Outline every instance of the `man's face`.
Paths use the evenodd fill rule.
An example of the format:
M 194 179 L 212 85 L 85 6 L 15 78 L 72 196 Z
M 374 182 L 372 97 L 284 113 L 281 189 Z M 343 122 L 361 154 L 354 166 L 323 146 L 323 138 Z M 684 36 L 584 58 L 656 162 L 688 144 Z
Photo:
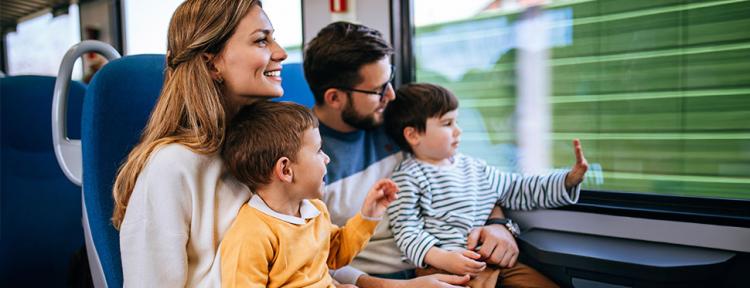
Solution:
M 358 129 L 370 130 L 382 124 L 383 120 L 383 113 L 385 108 L 389 102 L 395 99 L 395 92 L 390 82 L 393 72 L 388 57 L 384 57 L 381 60 L 362 66 L 359 71 L 362 81 L 357 85 L 351 87 L 352 91 L 347 91 L 347 102 L 342 112 L 342 120 L 349 125 Z

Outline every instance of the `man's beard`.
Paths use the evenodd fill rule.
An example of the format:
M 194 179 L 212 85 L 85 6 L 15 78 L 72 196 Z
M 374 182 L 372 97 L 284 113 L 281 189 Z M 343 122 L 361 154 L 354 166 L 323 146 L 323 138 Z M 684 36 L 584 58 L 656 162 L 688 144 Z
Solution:
M 342 120 L 349 125 L 358 129 L 367 130 L 372 130 L 379 126 L 381 123 L 376 120 L 374 113 L 367 115 L 362 115 L 358 113 L 354 108 L 352 102 L 351 96 L 348 95 L 349 98 L 345 107 L 342 113 Z

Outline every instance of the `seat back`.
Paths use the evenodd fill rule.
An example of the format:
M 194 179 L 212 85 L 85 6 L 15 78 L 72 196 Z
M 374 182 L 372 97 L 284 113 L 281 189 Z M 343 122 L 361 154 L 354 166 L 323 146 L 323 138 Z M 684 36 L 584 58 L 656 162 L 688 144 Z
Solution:
M 165 65 L 164 55 L 136 55 L 124 57 L 109 63 L 96 74 L 89 87 L 83 109 L 82 143 L 83 169 L 83 188 L 85 217 L 92 241 L 88 244 L 92 273 L 100 270 L 109 287 L 121 287 L 123 282 L 119 243 L 119 235 L 110 222 L 113 209 L 112 186 L 118 169 L 130 151 L 137 143 L 163 85 Z M 284 65 L 283 87 L 286 93 L 280 100 L 293 101 L 312 108 L 314 101 L 303 75 L 301 64 Z
M 0 166 L 0 255 L 0 287 L 49 287 L 62 286 L 67 282 L 71 257 L 83 246 L 84 238 L 81 223 L 81 196 L 79 188 L 68 180 L 59 168 L 52 145 L 51 110 L 55 78 L 46 76 L 14 76 L 0 78 L 0 126 L 2 146 L 0 150 Z M 77 81 L 69 84 L 68 134 L 74 137 L 80 137 L 81 109 L 85 86 Z
M 284 96 L 274 100 L 278 101 L 288 101 L 300 104 L 311 109 L 315 102 L 313 95 L 304 77 L 303 67 L 302 63 L 292 63 L 290 64 L 284 64 L 282 71 L 282 86 L 284 90 Z
M 118 169 L 137 142 L 159 95 L 163 83 L 165 67 L 165 55 L 136 55 L 121 58 L 110 62 L 97 72 L 89 86 L 83 106 L 82 127 L 83 190 L 85 215 L 84 220 L 91 238 L 91 243 L 87 243 L 92 273 L 102 273 L 108 287 L 121 287 L 123 282 L 119 243 L 119 235 L 111 223 L 113 208 L 112 186 Z

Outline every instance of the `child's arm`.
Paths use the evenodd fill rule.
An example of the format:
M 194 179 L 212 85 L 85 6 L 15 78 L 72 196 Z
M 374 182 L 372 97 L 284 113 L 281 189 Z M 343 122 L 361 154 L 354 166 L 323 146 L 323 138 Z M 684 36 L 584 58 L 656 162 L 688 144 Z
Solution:
M 502 206 L 511 209 L 529 210 L 539 208 L 552 208 L 576 203 L 580 192 L 580 185 L 586 172 L 588 165 L 585 159 L 579 142 L 577 138 L 574 142 L 574 149 L 576 157 L 576 163 L 571 170 L 543 175 L 526 176 L 514 173 L 505 173 L 499 172 L 496 168 L 488 166 L 487 170 L 490 181 L 495 186 L 492 188 L 497 190 L 500 195 Z
M 389 206 L 387 210 L 389 217 L 390 225 L 397 245 L 404 254 L 418 267 L 425 268 L 428 263 L 425 263 L 425 258 L 429 250 L 436 245 L 439 241 L 436 237 L 424 230 L 424 221 L 419 204 L 419 198 L 423 196 L 423 192 L 418 183 L 416 177 L 412 175 L 409 171 L 397 171 L 391 176 L 399 187 L 398 199 Z
M 386 208 L 396 197 L 397 187 L 395 183 L 388 179 L 381 179 L 372 187 L 365 199 L 361 212 L 356 215 L 352 218 L 341 228 L 331 224 L 331 243 L 327 263 L 329 268 L 333 269 L 337 269 L 349 264 L 357 254 L 367 244 Z
M 240 232 L 234 230 L 243 228 L 256 229 L 256 225 L 242 225 L 236 228 L 234 224 L 222 241 L 220 246 L 221 260 L 221 286 L 224 288 L 247 287 L 266 287 L 269 279 L 269 267 L 274 255 L 274 249 L 269 238 L 263 237 L 262 231 L 254 231 L 258 233 L 248 233 L 249 231 Z

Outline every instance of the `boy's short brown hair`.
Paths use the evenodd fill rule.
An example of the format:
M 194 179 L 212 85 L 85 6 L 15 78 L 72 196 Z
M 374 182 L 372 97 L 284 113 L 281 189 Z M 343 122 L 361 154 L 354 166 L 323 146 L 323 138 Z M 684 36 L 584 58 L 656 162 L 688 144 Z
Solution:
M 425 132 L 427 119 L 434 117 L 440 117 L 449 112 L 458 108 L 458 100 L 452 92 L 442 86 L 426 83 L 414 83 L 402 85 L 396 92 L 396 99 L 389 103 L 384 113 L 384 124 L 386 132 L 396 143 L 402 150 L 413 153 L 413 151 L 402 133 L 406 127 L 412 127 L 420 133 Z
M 306 108 L 296 103 L 285 102 L 260 101 L 242 108 L 236 115 L 227 129 L 226 139 L 222 151 L 222 156 L 231 173 L 240 181 L 245 184 L 253 191 L 262 186 L 270 183 L 273 169 L 278 159 L 285 156 L 295 162 L 297 154 L 301 148 L 304 132 L 308 129 L 318 127 L 318 119 Z

